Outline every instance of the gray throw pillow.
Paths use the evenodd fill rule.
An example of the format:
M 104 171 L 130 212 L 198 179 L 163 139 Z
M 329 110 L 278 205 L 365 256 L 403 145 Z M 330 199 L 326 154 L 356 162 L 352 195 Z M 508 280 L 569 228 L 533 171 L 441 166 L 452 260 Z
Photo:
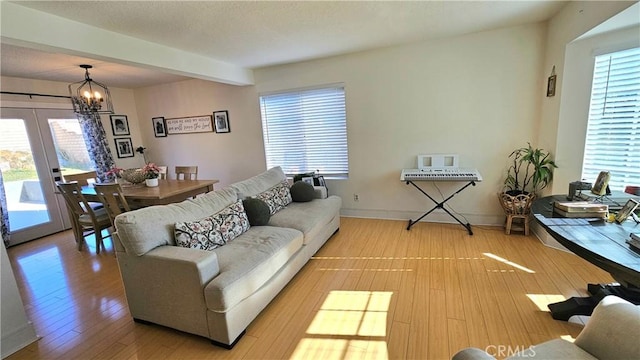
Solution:
M 259 199 L 253 198 L 245 198 L 243 202 L 244 209 L 247 215 L 249 222 L 251 226 L 263 226 L 268 224 L 271 215 L 269 205 L 265 202 Z
M 315 190 L 313 186 L 303 181 L 297 181 L 291 186 L 290 191 L 293 202 L 308 202 L 314 199 L 315 195 Z

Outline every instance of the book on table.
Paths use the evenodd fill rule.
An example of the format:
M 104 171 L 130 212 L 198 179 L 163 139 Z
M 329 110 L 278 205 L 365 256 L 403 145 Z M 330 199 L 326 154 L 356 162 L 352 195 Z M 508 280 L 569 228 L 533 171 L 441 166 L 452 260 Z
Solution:
M 557 214 L 569 218 L 606 218 L 608 213 L 607 211 L 566 211 L 559 208 L 554 207 L 553 211 Z
M 583 201 L 569 202 L 565 202 L 555 201 L 554 204 L 554 208 L 565 212 L 576 213 L 582 213 L 589 212 L 587 213 L 604 212 L 608 212 L 608 205 L 599 203 L 594 203 Z

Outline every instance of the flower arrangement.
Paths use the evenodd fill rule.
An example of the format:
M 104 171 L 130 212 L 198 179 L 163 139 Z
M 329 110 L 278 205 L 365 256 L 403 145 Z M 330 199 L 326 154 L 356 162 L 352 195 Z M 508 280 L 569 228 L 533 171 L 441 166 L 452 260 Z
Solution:
M 144 175 L 145 179 L 154 179 L 158 178 L 161 170 L 160 169 L 155 163 L 148 163 L 142 168 L 142 172 Z
M 113 168 L 106 172 L 106 176 L 108 177 L 121 178 L 121 174 L 124 169 L 120 168 L 114 166 Z

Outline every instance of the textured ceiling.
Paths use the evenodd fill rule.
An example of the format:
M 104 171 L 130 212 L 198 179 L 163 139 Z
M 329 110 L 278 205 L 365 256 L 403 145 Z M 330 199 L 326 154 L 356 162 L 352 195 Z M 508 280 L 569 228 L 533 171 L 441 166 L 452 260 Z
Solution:
M 440 38 L 546 20 L 562 8 L 567 2 L 551 1 L 419 1 L 415 2 L 395 1 L 348 2 L 342 1 L 267 2 L 237 1 L 93 1 L 78 2 L 58 1 L 29 1 L 13 3 L 107 30 L 247 68 L 254 68 L 300 61 L 401 44 Z M 70 72 L 76 80 L 81 70 L 76 67 L 80 58 L 29 50 L 3 44 L 1 57 L 2 75 L 67 81 Z M 99 79 L 114 86 L 131 88 L 172 81 L 184 78 L 127 66 L 85 59 L 96 67 L 94 78 L 105 68 L 110 73 Z

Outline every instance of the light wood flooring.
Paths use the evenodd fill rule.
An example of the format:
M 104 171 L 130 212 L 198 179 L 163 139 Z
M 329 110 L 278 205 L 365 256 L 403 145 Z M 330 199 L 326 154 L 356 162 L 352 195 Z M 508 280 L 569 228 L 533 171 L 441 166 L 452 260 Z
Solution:
M 70 231 L 10 248 L 8 252 L 28 315 L 41 339 L 12 355 L 8 359 L 290 359 L 447 359 L 464 347 L 473 346 L 494 351 L 500 346 L 520 349 L 554 338 L 577 336 L 581 327 L 552 319 L 545 305 L 572 296 L 586 296 L 586 283 L 612 282 L 608 274 L 572 254 L 546 247 L 533 236 L 505 235 L 502 229 L 476 226 L 472 237 L 459 225 L 420 223 L 407 232 L 405 221 L 343 218 L 341 228 L 248 328 L 246 334 L 232 351 L 215 347 L 206 339 L 159 326 L 134 323 L 129 315 L 116 261 L 108 239 L 106 252 L 96 255 L 93 244 L 78 253 Z

